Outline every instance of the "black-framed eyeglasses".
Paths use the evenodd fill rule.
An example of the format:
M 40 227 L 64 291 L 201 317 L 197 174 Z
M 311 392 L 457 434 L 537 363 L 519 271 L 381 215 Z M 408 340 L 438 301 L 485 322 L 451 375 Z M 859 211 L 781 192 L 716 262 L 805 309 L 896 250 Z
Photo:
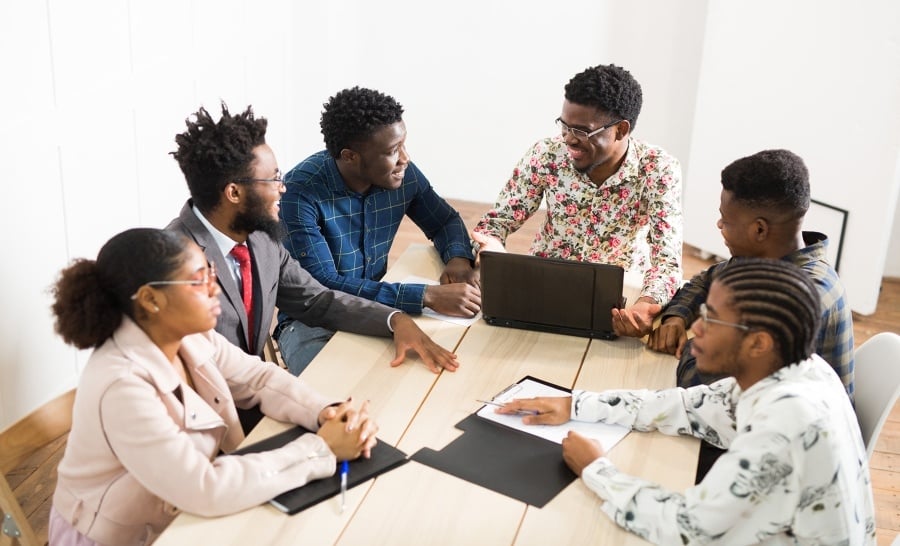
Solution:
M 706 303 L 701 303 L 699 310 L 699 315 L 705 327 L 709 324 L 716 324 L 733 327 L 745 331 L 751 330 L 750 326 L 744 324 L 729 322 L 711 318 L 708 317 L 708 308 Z
M 150 281 L 140 286 L 154 286 L 177 285 L 206 286 L 207 288 L 212 284 L 216 284 L 217 278 L 216 267 L 214 263 L 209 263 L 207 268 L 203 272 L 203 276 L 199 279 L 184 280 Z M 136 299 L 138 295 L 137 290 L 131 297 L 132 301 Z
M 280 185 L 284 183 L 282 171 L 276 170 L 275 176 L 272 178 L 238 178 L 233 181 L 240 183 L 249 183 L 258 182 L 276 184 Z
M 560 129 L 563 136 L 570 134 L 579 139 L 584 140 L 596 135 L 609 128 L 625 120 L 621 120 L 610 123 L 590 132 L 568 126 L 561 118 L 557 118 L 555 122 Z

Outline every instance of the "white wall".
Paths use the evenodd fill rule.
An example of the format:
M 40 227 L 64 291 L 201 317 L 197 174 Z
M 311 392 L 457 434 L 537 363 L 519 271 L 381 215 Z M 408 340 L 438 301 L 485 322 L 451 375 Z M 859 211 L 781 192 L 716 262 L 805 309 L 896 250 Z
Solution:
M 866 2 L 755 0 L 751 2 L 710 2 L 690 154 L 690 186 L 684 200 L 686 241 L 723 256 L 729 255 L 714 225 L 718 217 L 720 170 L 731 161 L 766 148 L 788 148 L 804 158 L 810 170 L 812 198 L 849 211 L 840 271 L 852 309 L 865 314 L 874 312 L 888 251 L 900 184 L 897 153 L 900 148 L 900 3 L 893 0 L 874 0 Z
M 284 170 L 323 146 L 318 124 L 322 103 L 342 87 L 362 84 L 394 95 L 406 108 L 410 153 L 444 196 L 486 202 L 492 201 L 522 152 L 534 141 L 553 132 L 565 84 L 578 71 L 598 63 L 614 62 L 631 69 L 644 88 L 644 106 L 636 136 L 661 145 L 681 159 L 686 177 L 686 208 L 692 191 L 718 195 L 718 172 L 726 162 L 767 146 L 788 145 L 809 156 L 814 175 L 828 172 L 828 156 L 864 157 L 865 161 L 845 161 L 838 176 L 815 178 L 824 198 L 857 207 L 872 201 L 849 188 L 895 191 L 887 203 L 897 203 L 896 191 L 882 181 L 897 181 L 897 8 L 889 0 L 871 2 L 864 15 L 851 15 L 861 8 L 826 4 L 828 31 L 819 31 L 813 25 L 799 25 L 799 36 L 788 44 L 812 68 L 802 71 L 807 82 L 837 58 L 842 64 L 827 83 L 841 82 L 848 63 L 859 86 L 850 83 L 824 89 L 797 82 L 770 90 L 767 85 L 756 90 L 765 96 L 745 115 L 740 83 L 726 61 L 732 56 L 759 72 L 771 61 L 783 75 L 791 72 L 777 60 L 781 50 L 772 45 L 748 46 L 785 33 L 792 23 L 807 20 L 820 4 L 811 0 L 785 12 L 778 1 L 742 2 L 724 10 L 718 1 L 573 0 L 564 6 L 536 1 L 458 1 L 450 7 L 407 0 L 295 2 L 289 0 L 6 0 L 0 4 L 0 97 L 6 113 L 0 126 L 0 161 L 5 166 L 0 218 L 9 256 L 0 270 L 0 428 L 75 384 L 87 352 L 67 348 L 54 333 L 47 287 L 73 257 L 95 257 L 99 247 L 114 233 L 138 225 L 163 227 L 177 213 L 188 193 L 171 152 L 185 118 L 201 104 L 217 115 L 219 99 L 225 100 L 234 112 L 250 104 L 270 120 L 269 138 Z M 884 263 L 884 236 L 859 250 L 871 262 Z M 712 229 L 706 204 L 689 211 L 689 222 Z M 816 129 L 784 136 L 782 128 L 822 122 Z M 794 115 L 782 102 L 816 107 L 814 112 Z M 753 23 L 753 32 L 741 28 L 742 18 Z M 876 21 L 869 30 L 861 27 L 862 19 Z M 886 151 L 893 151 L 891 165 L 886 165 Z M 736 91 L 741 100 L 723 100 Z M 857 233 L 872 227 L 853 225 Z

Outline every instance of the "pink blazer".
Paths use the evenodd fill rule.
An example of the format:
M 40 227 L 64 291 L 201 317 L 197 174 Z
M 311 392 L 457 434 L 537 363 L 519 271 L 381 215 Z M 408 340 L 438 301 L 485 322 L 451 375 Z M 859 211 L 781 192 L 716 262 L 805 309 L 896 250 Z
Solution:
M 153 540 L 181 510 L 204 516 L 216 516 L 236 512 L 265 502 L 280 493 L 334 473 L 336 464 L 334 455 L 319 435 L 307 434 L 278 450 L 245 456 L 217 456 L 220 451 L 231 452 L 244 438 L 234 406 L 247 407 L 259 403 L 263 414 L 317 431 L 317 414 L 334 400 L 326 399 L 281 368 L 248 355 L 214 331 L 185 337 L 179 354 L 194 381 L 194 391 L 186 386 L 155 344 L 127 316 L 114 335 L 92 354 L 80 378 L 74 409 L 72 429 L 58 471 L 58 481 L 52 505 L 77 531 L 102 544 L 144 544 Z

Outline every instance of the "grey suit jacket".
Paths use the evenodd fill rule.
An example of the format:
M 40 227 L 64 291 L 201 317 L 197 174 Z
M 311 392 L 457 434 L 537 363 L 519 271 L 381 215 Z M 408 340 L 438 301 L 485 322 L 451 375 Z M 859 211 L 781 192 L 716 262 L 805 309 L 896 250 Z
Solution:
M 304 324 L 368 335 L 392 337 L 387 321 L 394 309 L 370 300 L 326 288 L 317 281 L 292 258 L 284 247 L 261 232 L 251 233 L 247 241 L 252 260 L 254 311 L 254 347 L 248 347 L 248 320 L 237 283 L 228 272 L 229 266 L 210 233 L 192 211 L 192 200 L 188 200 L 177 217 L 165 228 L 183 233 L 199 245 L 207 257 L 222 274 L 217 278 L 221 289 L 221 312 L 215 329 L 247 353 L 261 355 L 270 330 L 276 307 Z

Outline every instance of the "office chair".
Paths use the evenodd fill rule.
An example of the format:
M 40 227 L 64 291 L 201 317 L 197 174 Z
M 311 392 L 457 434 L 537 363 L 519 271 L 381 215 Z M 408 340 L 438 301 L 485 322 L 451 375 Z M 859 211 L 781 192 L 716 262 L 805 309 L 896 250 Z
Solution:
M 857 349 L 854 355 L 855 367 L 854 376 L 856 412 L 869 460 L 871 459 L 878 436 L 894 405 L 900 394 L 900 335 L 890 332 L 882 332 L 870 338 Z

